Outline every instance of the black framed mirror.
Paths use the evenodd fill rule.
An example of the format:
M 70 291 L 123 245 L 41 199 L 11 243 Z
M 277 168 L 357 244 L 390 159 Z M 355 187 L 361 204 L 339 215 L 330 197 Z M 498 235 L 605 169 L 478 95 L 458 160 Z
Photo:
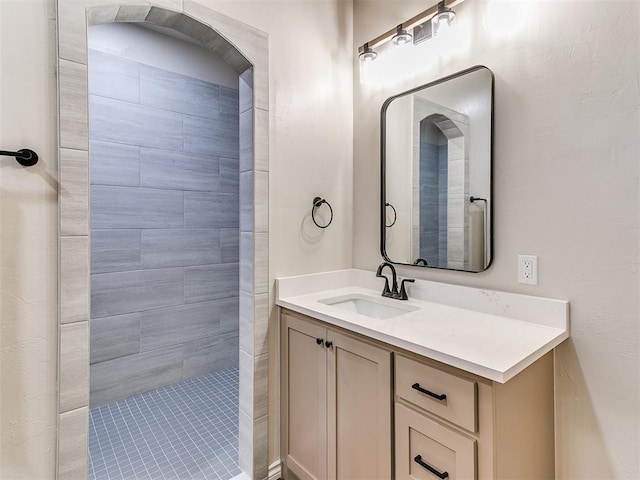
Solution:
M 385 260 L 397 264 L 473 272 L 482 272 L 490 266 L 493 255 L 493 197 L 492 180 L 494 78 L 488 67 L 476 66 L 391 97 L 384 102 L 381 112 L 381 253 Z

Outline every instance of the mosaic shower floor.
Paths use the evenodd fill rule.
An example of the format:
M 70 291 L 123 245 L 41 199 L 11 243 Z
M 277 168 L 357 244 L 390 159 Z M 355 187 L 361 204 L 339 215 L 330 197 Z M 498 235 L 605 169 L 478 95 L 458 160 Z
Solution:
M 238 368 L 233 368 L 216 372 L 131 397 L 100 407 L 91 409 L 89 423 L 89 480 L 131 480 L 154 479 L 188 480 L 197 479 L 228 480 L 240 473 L 238 465 Z

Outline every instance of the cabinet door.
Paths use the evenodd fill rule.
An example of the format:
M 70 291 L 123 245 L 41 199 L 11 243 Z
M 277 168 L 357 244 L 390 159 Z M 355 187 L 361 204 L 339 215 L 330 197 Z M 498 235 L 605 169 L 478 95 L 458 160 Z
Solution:
M 332 344 L 327 350 L 328 370 L 327 374 L 328 404 L 328 478 L 340 480 L 387 480 L 392 478 L 391 463 L 391 416 L 392 402 L 391 379 L 391 353 L 381 348 L 329 330 L 328 339 Z
M 283 376 L 282 405 L 283 418 L 282 423 L 282 443 L 286 459 L 286 464 L 290 471 L 302 480 L 323 480 L 327 478 L 327 402 L 326 383 L 327 375 L 325 343 L 319 344 L 317 339 L 326 340 L 326 329 L 315 324 L 287 314 L 283 314 L 282 371 Z

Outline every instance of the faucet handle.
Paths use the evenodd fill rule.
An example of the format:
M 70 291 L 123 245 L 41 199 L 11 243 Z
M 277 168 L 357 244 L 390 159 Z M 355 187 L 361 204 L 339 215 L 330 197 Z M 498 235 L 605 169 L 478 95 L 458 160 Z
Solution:
M 401 286 L 400 291 L 398 295 L 398 299 L 401 300 L 408 300 L 408 297 L 405 286 L 405 282 L 415 283 L 415 279 L 411 279 L 407 278 L 401 280 Z

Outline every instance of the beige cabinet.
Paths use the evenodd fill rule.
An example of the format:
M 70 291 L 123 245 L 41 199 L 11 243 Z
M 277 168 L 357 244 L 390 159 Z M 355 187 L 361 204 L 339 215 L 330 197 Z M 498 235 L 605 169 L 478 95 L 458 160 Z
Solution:
M 352 480 L 436 480 L 542 480 L 555 478 L 553 353 L 547 354 L 504 385 L 449 366 L 283 309 L 281 317 L 281 406 L 281 448 L 285 478 Z
M 553 359 L 552 354 L 546 355 L 505 384 L 500 384 L 406 352 L 395 352 L 395 480 L 433 480 L 438 478 L 450 480 L 525 480 L 555 479 L 554 464 Z
M 389 350 L 354 337 L 297 314 L 286 311 L 282 313 L 282 356 L 281 360 L 282 384 L 282 424 L 281 428 L 282 450 L 286 476 L 294 475 L 302 480 L 319 479 L 354 480 L 389 480 L 392 476 L 392 429 L 391 416 L 393 405 L 391 375 L 391 354 Z

